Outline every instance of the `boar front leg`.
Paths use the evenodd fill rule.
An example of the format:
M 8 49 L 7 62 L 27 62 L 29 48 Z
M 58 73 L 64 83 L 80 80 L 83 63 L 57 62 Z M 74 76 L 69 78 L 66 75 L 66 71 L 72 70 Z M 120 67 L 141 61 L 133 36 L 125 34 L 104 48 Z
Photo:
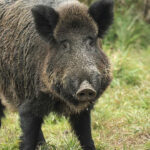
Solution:
M 88 110 L 89 111 L 85 111 L 79 114 L 73 115 L 70 117 L 70 121 L 72 128 L 77 136 L 83 149 L 84 150 L 95 150 L 94 141 L 93 143 L 91 132 L 91 122 L 90 111 Z
M 20 117 L 20 121 L 21 127 L 23 134 L 21 140 L 20 146 L 20 150 L 35 150 L 38 143 L 42 141 L 38 141 L 40 140 L 44 141 L 43 133 L 42 132 L 41 127 L 43 120 L 43 119 L 32 114 L 29 110 L 29 109 L 25 107 L 21 107 L 19 111 Z
M 38 139 L 38 145 L 41 145 L 46 144 L 46 143 L 42 130 L 40 128 Z
M 1 120 L 3 116 L 4 118 L 4 111 L 5 107 L 2 105 L 1 100 L 0 98 L 0 128 L 1 126 Z

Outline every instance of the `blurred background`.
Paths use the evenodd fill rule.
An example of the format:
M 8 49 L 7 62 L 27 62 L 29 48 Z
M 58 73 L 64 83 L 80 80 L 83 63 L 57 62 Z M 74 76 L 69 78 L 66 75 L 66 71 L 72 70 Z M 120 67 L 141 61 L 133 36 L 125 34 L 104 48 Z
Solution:
M 112 66 L 113 78 L 114 78 L 110 86 L 99 100 L 92 113 L 92 126 L 93 138 L 95 142 L 97 150 L 150 150 L 150 0 L 115 0 L 115 6 L 114 13 L 115 11 L 114 23 L 109 30 L 107 34 L 102 41 L 102 45 L 103 49 L 109 58 Z M 47 145 L 40 148 L 41 150 L 45 150 L 47 146 L 51 150 L 81 150 L 78 142 L 75 136 L 71 132 L 68 122 L 64 117 L 60 118 L 54 114 L 52 114 L 46 118 L 43 128 L 44 134 L 47 140 Z M 0 150 L 17 150 L 19 141 L 16 137 L 20 136 L 20 131 L 18 115 L 13 113 L 8 112 L 7 119 L 3 120 L 2 127 L 0 134 Z M 90 5 L 93 0 L 80 0 L 84 3 Z

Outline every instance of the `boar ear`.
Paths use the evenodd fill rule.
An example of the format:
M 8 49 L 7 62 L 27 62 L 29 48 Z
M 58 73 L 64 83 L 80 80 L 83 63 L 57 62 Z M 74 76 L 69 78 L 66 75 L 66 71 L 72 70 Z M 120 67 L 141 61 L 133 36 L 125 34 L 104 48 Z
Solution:
M 94 3 L 90 6 L 89 11 L 90 14 L 93 18 L 97 24 L 99 29 L 99 31 L 98 35 L 101 39 L 105 33 L 111 24 L 112 24 L 113 20 L 113 0 L 98 0 L 98 1 Z
M 34 19 L 36 29 L 41 37 L 45 39 L 43 40 L 50 41 L 53 37 L 53 31 L 56 26 L 56 25 L 58 21 L 59 16 L 57 12 L 52 8 L 47 6 L 42 5 L 38 5 L 36 6 L 31 9 Z

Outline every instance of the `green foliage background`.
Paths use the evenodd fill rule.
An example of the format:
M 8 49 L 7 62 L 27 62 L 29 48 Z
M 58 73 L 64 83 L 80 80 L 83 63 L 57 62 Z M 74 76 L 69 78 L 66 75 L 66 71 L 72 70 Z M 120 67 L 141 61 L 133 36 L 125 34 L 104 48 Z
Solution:
M 121 50 L 136 49 L 143 49 L 143 50 L 148 48 L 150 41 L 150 25 L 144 21 L 143 14 L 144 16 L 144 1 L 138 0 L 123 0 L 121 1 L 116 1 L 115 4 L 115 12 L 114 23 L 108 35 L 105 40 L 106 45 L 107 44 L 109 44 L 113 43 L 113 48 L 120 47 Z

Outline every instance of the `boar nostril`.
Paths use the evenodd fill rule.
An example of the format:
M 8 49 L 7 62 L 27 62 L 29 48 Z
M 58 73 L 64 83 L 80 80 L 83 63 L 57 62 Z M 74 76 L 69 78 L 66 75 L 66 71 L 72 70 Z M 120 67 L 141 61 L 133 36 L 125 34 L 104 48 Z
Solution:
M 77 92 L 76 95 L 78 99 L 78 100 L 83 101 L 89 101 L 94 100 L 96 96 L 96 92 L 88 81 L 83 81 L 80 86 L 80 87 Z
M 80 94 L 79 92 L 79 96 L 81 96 L 81 97 L 86 95 L 84 94 L 86 93 L 81 92 Z
M 92 92 L 87 93 L 90 95 L 88 96 L 94 96 L 94 93 Z

